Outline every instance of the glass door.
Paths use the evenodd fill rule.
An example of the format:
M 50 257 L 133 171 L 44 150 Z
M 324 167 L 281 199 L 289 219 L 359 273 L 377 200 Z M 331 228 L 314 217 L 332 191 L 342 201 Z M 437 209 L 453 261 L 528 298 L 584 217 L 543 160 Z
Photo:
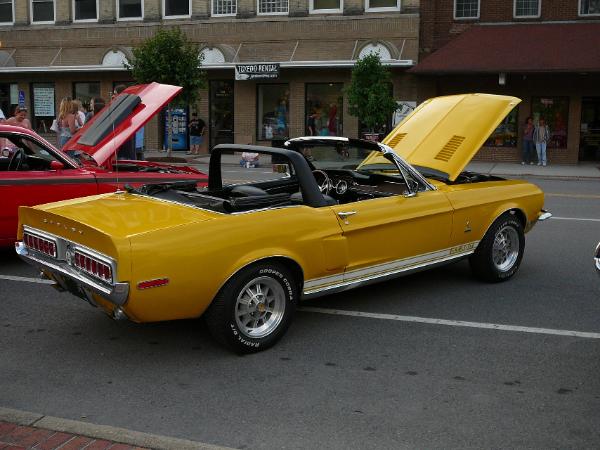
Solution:
M 582 101 L 580 137 L 579 161 L 600 161 L 600 97 L 584 97 Z
M 210 123 L 209 132 L 211 149 L 216 145 L 226 143 L 234 143 L 234 80 L 211 80 L 209 85 L 210 117 L 209 121 Z

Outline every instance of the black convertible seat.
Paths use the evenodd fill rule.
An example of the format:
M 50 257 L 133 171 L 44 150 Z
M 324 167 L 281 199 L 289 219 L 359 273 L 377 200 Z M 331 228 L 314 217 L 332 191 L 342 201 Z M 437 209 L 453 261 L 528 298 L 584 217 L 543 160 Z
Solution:
M 235 212 L 252 210 L 287 204 L 289 204 L 290 195 L 287 193 L 280 193 L 276 194 L 264 195 L 249 196 L 229 199 L 225 201 L 223 205 L 225 210 L 229 212 Z
M 100 115 L 80 137 L 77 142 L 80 144 L 88 146 L 95 146 L 105 138 L 111 131 L 119 126 L 131 113 L 136 106 L 142 102 L 139 96 L 131 94 L 122 94 L 100 112 Z
M 231 194 L 236 197 L 251 196 L 265 196 L 270 194 L 266 191 L 258 187 L 249 185 L 240 185 L 234 186 L 231 190 Z

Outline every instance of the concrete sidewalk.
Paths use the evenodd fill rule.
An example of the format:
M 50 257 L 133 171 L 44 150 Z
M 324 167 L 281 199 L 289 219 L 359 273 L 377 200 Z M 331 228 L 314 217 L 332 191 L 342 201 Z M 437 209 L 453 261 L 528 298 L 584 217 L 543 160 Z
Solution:
M 522 165 L 519 163 L 495 162 L 487 162 L 473 161 L 465 168 L 470 171 L 492 175 L 512 177 L 529 177 L 575 179 L 579 179 L 583 180 L 588 179 L 592 180 L 596 179 L 600 180 L 600 162 L 585 163 L 581 163 L 577 165 L 549 165 L 545 166 L 529 165 Z
M 555 165 L 553 164 L 545 166 L 529 165 L 521 165 L 520 162 L 491 162 L 473 161 L 467 165 L 466 170 L 486 174 L 515 178 L 528 177 L 551 178 L 563 179 L 600 180 L 600 162 L 587 162 L 574 165 Z M 184 152 L 179 152 L 173 151 L 172 157 L 177 158 L 179 163 L 185 163 L 193 165 L 205 165 L 209 163 L 210 155 L 188 155 Z M 223 155 L 222 160 L 223 164 L 239 166 L 240 155 Z M 166 152 L 152 151 L 145 151 L 145 157 L 149 159 L 160 159 L 166 157 Z

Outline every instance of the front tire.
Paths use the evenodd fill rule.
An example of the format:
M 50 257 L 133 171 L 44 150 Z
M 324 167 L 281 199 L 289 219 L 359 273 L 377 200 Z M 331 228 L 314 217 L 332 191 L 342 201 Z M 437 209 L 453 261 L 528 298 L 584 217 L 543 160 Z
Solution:
M 499 282 L 508 280 L 517 272 L 523 256 L 525 244 L 523 226 L 516 216 L 510 213 L 505 213 L 494 222 L 478 246 L 475 252 L 469 259 L 470 266 L 475 276 L 480 279 L 489 282 Z
M 255 264 L 240 271 L 227 282 L 213 301 L 204 316 L 210 332 L 217 341 L 240 354 L 252 353 L 264 350 L 275 344 L 285 333 L 291 322 L 298 302 L 298 290 L 297 285 L 290 271 L 280 264 Z

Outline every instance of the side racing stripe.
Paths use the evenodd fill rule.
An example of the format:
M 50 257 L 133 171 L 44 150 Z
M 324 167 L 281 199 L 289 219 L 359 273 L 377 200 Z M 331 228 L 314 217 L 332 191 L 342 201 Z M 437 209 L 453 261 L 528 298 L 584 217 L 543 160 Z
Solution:
M 453 259 L 469 255 L 473 253 L 479 241 L 473 241 L 468 243 L 432 252 L 375 265 L 363 268 L 351 270 L 344 273 L 323 277 L 306 280 L 304 284 L 304 293 L 307 294 L 341 285 L 356 283 L 417 268 L 452 260 Z

